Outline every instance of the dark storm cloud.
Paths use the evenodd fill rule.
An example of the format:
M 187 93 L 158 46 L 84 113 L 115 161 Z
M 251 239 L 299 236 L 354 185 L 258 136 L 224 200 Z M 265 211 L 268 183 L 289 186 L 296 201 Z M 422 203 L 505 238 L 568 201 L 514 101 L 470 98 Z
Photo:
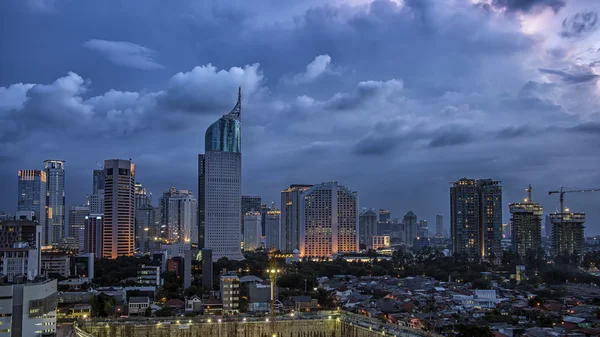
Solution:
M 452 146 L 461 145 L 473 142 L 476 137 L 470 133 L 471 131 L 466 129 L 458 128 L 444 128 L 439 130 L 438 134 L 433 138 L 429 144 L 429 146 L 434 148 Z
M 525 136 L 532 136 L 536 134 L 536 130 L 534 130 L 531 126 L 527 125 L 523 125 L 519 126 L 509 126 L 498 131 L 496 135 L 498 139 L 508 139 L 517 138 Z
M 571 127 L 570 130 L 576 132 L 580 133 L 599 134 L 600 136 L 600 123 L 596 122 L 586 122 L 588 123 L 584 123 Z
M 597 80 L 600 75 L 593 73 L 588 73 L 574 74 L 563 71 L 557 70 L 540 68 L 539 71 L 543 73 L 554 75 L 561 77 L 564 82 L 568 84 L 578 84 L 590 82 Z
M 492 0 L 492 5 L 497 8 L 501 8 L 505 9 L 509 11 L 519 11 L 528 12 L 537 7 L 541 8 L 546 7 L 552 8 L 556 13 L 565 6 L 566 2 L 562 0 Z
M 561 36 L 566 38 L 570 38 L 579 37 L 586 35 L 595 31 L 599 27 L 597 26 L 598 20 L 598 15 L 596 12 L 587 11 L 578 13 L 568 18 L 564 19 L 562 25 L 562 29 Z

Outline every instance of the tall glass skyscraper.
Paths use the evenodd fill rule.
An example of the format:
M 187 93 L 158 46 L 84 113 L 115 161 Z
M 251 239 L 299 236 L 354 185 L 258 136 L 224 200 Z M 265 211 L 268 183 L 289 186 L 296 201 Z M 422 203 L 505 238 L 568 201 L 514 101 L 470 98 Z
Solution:
M 212 249 L 213 262 L 224 256 L 232 260 L 242 260 L 243 256 L 241 252 L 241 154 L 241 87 L 238 93 L 238 100 L 236 105 L 229 113 L 224 115 L 207 129 L 205 135 L 205 153 L 199 155 L 199 205 L 198 209 L 199 239 L 204 241 L 204 247 Z
M 129 160 L 114 159 L 110 160 L 105 160 L 104 169 L 105 184 L 104 215 L 102 230 L 102 256 L 105 258 L 115 259 L 119 256 L 130 256 L 134 254 L 135 228 L 135 196 L 134 192 L 135 172 L 135 165 Z
M 46 197 L 47 177 L 45 171 L 37 170 L 18 170 L 18 196 L 17 215 L 22 212 L 33 213 L 35 219 L 42 227 L 42 244 L 45 245 L 48 243 L 46 239 Z
M 100 190 L 104 190 L 104 170 L 102 169 L 96 169 L 98 170 L 93 170 L 93 185 L 92 194 L 98 194 L 99 189 Z
M 68 231 L 65 227 L 65 179 L 64 160 L 44 160 L 44 167 L 47 177 L 46 205 L 48 209 L 46 218 L 47 238 L 49 243 L 57 243 L 65 236 L 64 234 Z

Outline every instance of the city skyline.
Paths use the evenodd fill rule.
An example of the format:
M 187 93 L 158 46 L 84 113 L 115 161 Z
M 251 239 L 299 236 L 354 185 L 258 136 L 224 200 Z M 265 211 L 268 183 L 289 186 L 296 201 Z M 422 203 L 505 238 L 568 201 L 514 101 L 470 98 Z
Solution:
M 536 186 L 535 200 L 549 213 L 557 209 L 558 198 L 545 192 L 563 187 L 597 188 L 599 158 L 594 149 L 581 144 L 595 143 L 600 135 L 597 55 L 586 51 L 597 43 L 599 30 L 576 30 L 578 14 L 595 8 L 592 0 L 571 1 L 553 8 L 545 1 L 530 1 L 527 6 L 515 6 L 513 2 L 451 1 L 433 6 L 430 0 L 418 6 L 411 2 L 322 0 L 274 7 L 261 0 L 252 5 L 223 3 L 214 12 L 202 6 L 109 2 L 111 16 L 95 3 L 87 7 L 75 2 L 58 1 L 36 6 L 27 1 L 3 2 L 0 7 L 6 28 L 19 33 L 6 38 L 0 58 L 0 117 L 6 122 L 0 131 L 0 185 L 7 189 L 0 197 L 0 210 L 15 214 L 16 172 L 20 169 L 41 169 L 44 158 L 65 159 L 66 208 L 85 203 L 94 164 L 108 158 L 131 158 L 141 168 L 138 178 L 156 197 L 172 185 L 198 193 L 196 155 L 204 145 L 201 131 L 228 109 L 239 85 L 245 89 L 245 116 L 242 194 L 260 194 L 264 204 L 280 200 L 280 191 L 292 183 L 317 183 L 330 180 L 349 182 L 361 195 L 361 207 L 389 209 L 396 219 L 410 210 L 433 225 L 436 213 L 449 214 L 448 183 L 464 177 L 499 179 L 504 187 L 503 222 L 509 222 L 509 203 L 521 200 L 523 186 Z M 599 195 L 571 195 L 566 202 L 573 211 L 586 213 L 586 235 L 600 234 L 600 211 L 596 206 Z M 137 20 L 118 20 L 112 28 L 101 23 L 139 10 L 147 14 Z M 141 28 L 150 26 L 162 32 L 151 37 Z M 217 29 L 214 22 L 227 22 L 228 30 Z M 303 38 L 319 32 L 318 42 Z

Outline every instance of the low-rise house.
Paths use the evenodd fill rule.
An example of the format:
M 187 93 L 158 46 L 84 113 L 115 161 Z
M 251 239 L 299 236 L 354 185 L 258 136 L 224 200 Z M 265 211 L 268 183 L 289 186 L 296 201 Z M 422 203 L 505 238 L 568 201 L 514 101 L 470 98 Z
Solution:
M 188 298 L 187 296 L 185 299 L 185 313 L 190 312 L 199 313 L 203 311 L 203 303 L 201 298 L 195 295 L 193 296 Z
M 91 317 L 91 309 L 92 309 L 90 304 L 75 304 L 71 312 L 71 316 L 74 318 L 83 318 L 85 319 Z
M 129 315 L 145 315 L 146 311 L 150 306 L 150 299 L 147 297 L 131 297 L 129 300 L 128 307 L 128 311 Z

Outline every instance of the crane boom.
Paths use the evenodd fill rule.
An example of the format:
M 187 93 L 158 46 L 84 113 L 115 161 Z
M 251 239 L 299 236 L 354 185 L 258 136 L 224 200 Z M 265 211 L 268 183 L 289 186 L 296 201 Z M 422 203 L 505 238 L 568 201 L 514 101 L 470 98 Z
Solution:
M 548 191 L 549 195 L 555 194 L 559 194 L 560 206 L 560 213 L 564 213 L 564 194 L 567 193 L 573 193 L 594 192 L 600 192 L 600 188 L 586 189 L 582 189 L 564 190 L 564 187 L 561 187 L 560 190 Z

